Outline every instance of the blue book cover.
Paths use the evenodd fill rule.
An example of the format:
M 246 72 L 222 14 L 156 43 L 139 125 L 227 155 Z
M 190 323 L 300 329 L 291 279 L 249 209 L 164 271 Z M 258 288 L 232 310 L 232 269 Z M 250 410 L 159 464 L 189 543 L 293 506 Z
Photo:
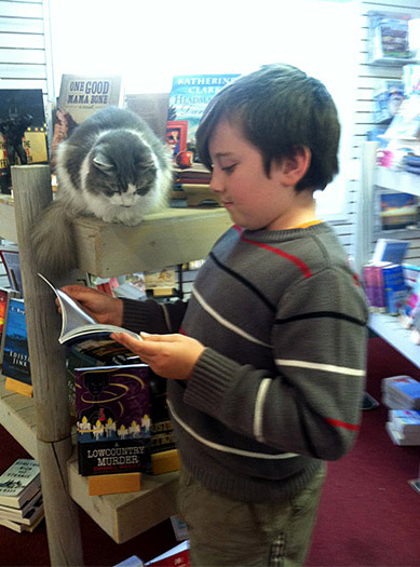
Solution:
M 9 304 L 6 327 L 6 331 L 2 372 L 4 376 L 11 378 L 31 386 L 31 381 L 29 356 L 26 321 L 25 305 L 23 299 L 11 298 Z
M 173 77 L 173 83 L 169 99 L 169 106 L 168 119 L 171 121 L 188 121 L 187 134 L 187 143 L 188 147 L 195 146 L 195 133 L 205 109 L 208 104 L 214 95 L 240 75 L 238 74 L 199 74 L 195 75 L 180 75 Z
M 385 303 L 387 312 L 391 314 L 398 314 L 403 308 L 408 290 L 404 276 L 402 264 L 393 264 L 388 266 L 384 266 L 382 269 L 385 297 Z

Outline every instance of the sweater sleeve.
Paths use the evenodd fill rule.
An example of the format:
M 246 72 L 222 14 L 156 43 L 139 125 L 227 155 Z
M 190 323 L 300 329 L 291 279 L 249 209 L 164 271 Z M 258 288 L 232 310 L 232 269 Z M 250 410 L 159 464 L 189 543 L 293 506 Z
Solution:
M 351 448 L 359 429 L 366 363 L 366 332 L 367 310 L 363 295 L 356 282 L 330 268 L 294 286 L 281 299 L 271 331 L 274 371 L 241 364 L 209 348 L 205 350 L 197 363 L 184 394 L 184 401 L 197 409 L 210 415 L 238 433 L 276 449 L 307 455 L 320 459 L 333 460 L 340 458 Z
M 129 299 L 123 299 L 123 327 L 138 333 L 142 331 L 159 334 L 172 333 L 176 333 L 179 331 L 183 317 L 186 311 L 187 303 L 181 301 L 177 301 L 173 303 L 159 303 L 153 300 L 149 300 L 141 301 Z

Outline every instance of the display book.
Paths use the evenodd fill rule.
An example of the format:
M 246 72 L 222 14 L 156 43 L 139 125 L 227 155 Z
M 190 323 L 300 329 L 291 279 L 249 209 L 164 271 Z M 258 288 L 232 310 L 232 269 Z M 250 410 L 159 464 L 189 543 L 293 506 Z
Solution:
M 9 288 L 4 287 L 0 287 L 0 366 L 2 365 L 4 350 L 5 341 L 6 335 L 6 330 L 7 320 L 10 298 L 14 297 L 18 297 L 18 292 Z
M 62 74 L 54 122 L 53 136 L 51 147 L 51 167 L 54 172 L 56 150 L 59 144 L 70 136 L 74 128 L 95 112 L 109 106 L 121 106 L 123 99 L 123 90 L 122 77 L 114 75 L 86 75 Z
M 42 495 L 39 464 L 34 459 L 18 459 L 4 472 L 0 476 L 0 525 L 7 527 L 17 532 L 33 531 L 37 527 L 44 517 L 44 509 Z
M 395 315 L 401 313 L 406 303 L 408 291 L 409 291 L 404 274 L 403 261 L 410 244 L 409 241 L 382 238 L 377 241 L 373 255 L 371 260 L 362 267 L 364 287 L 369 304 L 373 311 L 384 312 Z
M 188 206 L 194 206 L 206 202 L 220 204 L 219 196 L 209 190 L 210 172 L 199 161 L 196 149 L 196 131 L 205 109 L 213 97 L 224 87 L 241 75 L 237 74 L 198 74 L 196 75 L 180 75 L 174 76 L 169 98 L 169 104 L 166 137 L 166 143 L 172 154 L 175 164 L 175 178 L 172 195 L 172 204 L 176 206 L 177 201 L 186 197 Z
M 70 406 L 75 408 L 73 413 L 77 416 L 77 393 L 76 372 L 77 368 L 139 365 L 140 359 L 125 347 L 109 338 L 112 332 L 125 332 L 140 340 L 140 336 L 126 329 L 110 325 L 102 325 L 96 322 L 80 305 L 61 290 L 56 288 L 47 278 L 40 274 L 41 278 L 53 292 L 60 307 L 62 322 L 61 329 L 58 339 L 60 343 L 66 345 L 68 350 L 68 360 L 67 369 L 69 385 L 70 397 Z M 150 436 L 151 464 L 151 473 L 158 474 L 179 470 L 179 458 L 173 438 L 173 427 L 169 417 L 166 401 L 166 381 L 155 374 L 149 369 L 149 387 L 151 431 Z
M 25 304 L 23 299 L 18 297 L 10 297 L 4 332 L 5 336 L 2 366 L 2 374 L 6 378 L 5 385 L 6 389 L 22 394 L 32 398 L 32 386 L 27 332 Z
M 1 192 L 10 193 L 11 189 L 10 166 L 17 164 L 48 163 L 47 126 L 45 118 L 43 95 L 42 89 L 0 89 L 0 148 L 1 152 L 0 165 L 0 178 Z

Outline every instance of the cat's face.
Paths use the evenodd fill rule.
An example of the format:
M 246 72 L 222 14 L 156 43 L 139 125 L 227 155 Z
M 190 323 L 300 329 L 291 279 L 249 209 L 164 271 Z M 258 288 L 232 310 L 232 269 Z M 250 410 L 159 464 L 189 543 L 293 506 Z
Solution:
M 113 207 L 129 208 L 134 206 L 151 191 L 155 188 L 157 177 L 157 167 L 156 158 L 147 144 L 140 139 L 138 135 L 127 131 L 123 132 L 110 132 L 101 137 L 92 150 L 90 156 L 89 170 L 86 180 L 85 188 L 91 193 L 104 196 Z

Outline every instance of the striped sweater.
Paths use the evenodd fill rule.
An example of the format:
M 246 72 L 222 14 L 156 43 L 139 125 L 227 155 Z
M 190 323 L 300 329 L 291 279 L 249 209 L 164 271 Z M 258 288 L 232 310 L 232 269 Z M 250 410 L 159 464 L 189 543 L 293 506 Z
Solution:
M 302 489 L 317 471 L 322 460 L 339 460 L 350 448 L 358 432 L 365 373 L 367 307 L 362 289 L 348 265 L 346 256 L 333 231 L 327 224 L 321 223 L 308 228 L 279 231 L 250 231 L 234 226 L 219 239 L 196 278 L 186 312 L 182 302 L 160 306 L 152 301 L 141 302 L 125 301 L 124 324 L 132 329 L 156 332 L 181 332 L 197 339 L 206 347 L 188 381 L 168 380 L 168 399 L 181 458 L 187 469 L 209 488 L 236 499 L 255 502 L 292 496 Z

